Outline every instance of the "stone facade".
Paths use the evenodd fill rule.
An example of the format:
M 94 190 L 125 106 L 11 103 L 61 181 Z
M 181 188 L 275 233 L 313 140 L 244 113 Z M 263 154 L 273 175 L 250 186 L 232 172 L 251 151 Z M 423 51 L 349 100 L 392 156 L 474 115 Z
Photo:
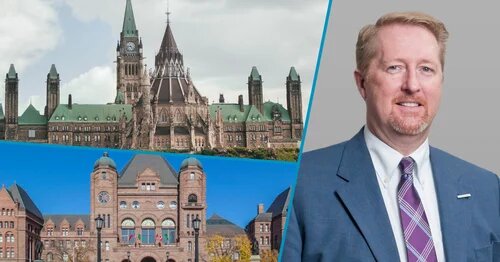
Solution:
M 243 96 L 240 95 L 238 104 L 224 103 L 223 94 L 218 103 L 210 105 L 207 98 L 199 92 L 190 76 L 189 68 L 185 68 L 182 54 L 179 50 L 175 41 L 170 23 L 167 23 L 162 42 L 155 58 L 155 68 L 148 74 L 144 65 L 143 44 L 136 26 L 131 0 L 127 0 L 122 31 L 116 48 L 117 62 L 117 73 L 116 98 L 114 102 L 105 105 L 73 104 L 70 94 L 67 104 L 60 104 L 60 77 L 55 66 L 51 65 L 46 82 L 46 106 L 42 114 L 31 105 L 19 117 L 18 110 L 19 78 L 12 64 L 5 78 L 5 115 L 0 109 L 0 139 L 72 145 L 139 149 L 199 151 L 205 149 L 224 148 L 237 146 L 251 148 L 297 148 L 301 140 L 303 127 L 302 108 L 301 80 L 293 66 L 286 78 L 287 109 L 278 103 L 264 101 L 262 77 L 256 67 L 252 67 L 248 80 L 248 105 L 243 104 Z
M 279 251 L 285 226 L 289 200 L 290 196 L 290 187 L 277 196 L 267 211 L 264 212 L 264 205 L 260 203 L 257 207 L 257 216 L 246 226 L 246 230 L 249 236 L 249 238 L 259 243 L 259 251 L 261 252 L 265 250 L 277 250 Z
M 32 261 L 36 259 L 40 259 L 42 244 L 40 240 L 40 235 L 44 221 L 41 213 L 25 191 L 19 185 L 15 184 L 8 189 L 4 186 L 0 189 L 0 261 Z
M 106 155 L 97 160 L 90 175 L 91 185 L 90 191 L 91 199 L 90 215 L 55 215 L 45 217 L 45 224 L 41 236 L 45 247 L 43 257 L 45 261 L 63 261 L 65 256 L 94 261 L 96 254 L 96 239 L 97 235 L 94 219 L 99 216 L 104 219 L 104 226 L 101 231 L 102 237 L 102 261 L 126 261 L 128 251 L 132 261 L 166 261 L 168 251 L 169 261 L 194 261 L 195 237 L 192 221 L 198 217 L 201 221 L 199 235 L 200 261 L 207 261 L 205 249 L 206 243 L 206 175 L 200 162 L 194 158 L 189 158 L 183 161 L 179 172 L 175 171 L 166 160 L 159 156 L 151 155 L 135 155 L 121 172 L 117 171 L 114 161 Z

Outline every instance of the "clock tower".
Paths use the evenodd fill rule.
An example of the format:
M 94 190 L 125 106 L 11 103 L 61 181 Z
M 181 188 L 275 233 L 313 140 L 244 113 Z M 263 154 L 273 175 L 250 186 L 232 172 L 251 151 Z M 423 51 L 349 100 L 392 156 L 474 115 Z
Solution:
M 106 151 L 95 163 L 93 171 L 91 174 L 91 219 L 91 230 L 95 230 L 95 223 L 94 218 L 101 216 L 104 220 L 102 231 L 103 239 L 110 239 L 115 240 L 117 235 L 117 208 L 118 204 L 117 199 L 117 185 L 118 175 L 115 162 L 110 157 Z
M 117 67 L 117 93 L 120 92 L 124 95 L 125 104 L 134 104 L 141 94 L 140 83 L 141 85 L 141 76 L 144 69 L 143 66 L 143 56 L 142 41 L 139 37 L 135 22 L 131 0 L 127 0 L 126 5 L 122 31 L 120 34 L 120 40 L 117 45 L 117 61 L 116 59 Z

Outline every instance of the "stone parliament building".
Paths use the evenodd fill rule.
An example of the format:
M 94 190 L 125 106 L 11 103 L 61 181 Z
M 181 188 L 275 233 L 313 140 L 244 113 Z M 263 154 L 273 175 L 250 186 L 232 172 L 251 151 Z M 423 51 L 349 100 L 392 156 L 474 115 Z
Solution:
M 184 159 L 177 172 L 162 156 L 146 154 L 136 154 L 119 172 L 114 160 L 105 152 L 93 165 L 90 175 L 90 214 L 78 215 L 67 214 L 43 215 L 25 190 L 16 184 L 7 189 L 4 185 L 0 190 L 0 261 L 27 261 L 42 260 L 47 262 L 66 261 L 95 261 L 97 242 L 97 236 L 94 218 L 100 216 L 104 218 L 101 241 L 102 262 L 127 262 L 129 252 L 131 261 L 151 262 L 158 261 L 182 261 L 187 262 L 194 261 L 195 237 L 191 222 L 198 217 L 201 221 L 199 236 L 200 261 L 212 261 L 211 257 L 206 248 L 208 239 L 215 235 L 224 236 L 224 243 L 233 241 L 234 237 L 245 235 L 251 240 L 259 240 L 260 250 L 279 249 L 283 232 L 290 190 L 288 189 L 278 195 L 267 211 L 259 203 L 257 216 L 250 222 L 245 230 L 215 214 L 210 219 L 206 217 L 207 202 L 206 197 L 206 174 L 200 161 L 192 157 Z
M 46 105 L 44 111 L 40 113 L 31 103 L 21 115 L 18 111 L 19 93 L 19 77 L 13 64 L 11 65 L 5 79 L 5 112 L 0 105 L 0 139 L 59 144 L 133 149 L 199 151 L 205 149 L 236 147 L 257 148 L 298 148 L 301 141 L 303 127 L 301 82 L 300 76 L 292 66 L 286 78 L 286 91 L 287 103 L 286 108 L 281 104 L 263 100 L 263 79 L 256 67 L 252 67 L 248 80 L 248 104 L 244 103 L 243 95 L 239 96 L 237 104 L 227 103 L 221 93 L 218 103 L 209 104 L 208 99 L 199 92 L 190 76 L 189 68 L 185 68 L 182 54 L 178 48 L 168 21 L 160 47 L 155 58 L 155 68 L 150 72 L 144 67 L 143 44 L 136 26 L 131 0 L 127 0 L 122 31 L 116 48 L 117 58 L 117 80 L 115 101 L 105 104 L 74 104 L 70 94 L 66 104 L 61 104 L 60 89 L 60 77 L 54 64 L 50 67 L 46 82 Z

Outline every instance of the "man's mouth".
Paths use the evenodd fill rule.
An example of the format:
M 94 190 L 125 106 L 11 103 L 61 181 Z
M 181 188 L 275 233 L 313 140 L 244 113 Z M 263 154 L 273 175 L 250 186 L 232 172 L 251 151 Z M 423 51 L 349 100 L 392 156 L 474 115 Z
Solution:
M 408 107 L 416 107 L 421 106 L 421 104 L 417 102 L 397 102 L 399 103 L 395 103 L 401 106 Z

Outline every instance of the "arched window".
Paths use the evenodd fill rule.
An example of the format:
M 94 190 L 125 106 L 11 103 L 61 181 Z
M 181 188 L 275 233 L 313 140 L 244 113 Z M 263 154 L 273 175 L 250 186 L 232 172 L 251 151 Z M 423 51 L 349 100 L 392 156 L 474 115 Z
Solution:
M 4 242 L 3 241 L 3 237 L 1 233 L 0 235 L 0 243 Z
M 197 203 L 197 195 L 193 194 L 190 194 L 188 197 L 188 202 L 191 203 Z
M 122 237 L 121 239 L 122 243 L 129 244 L 134 244 L 135 242 L 135 223 L 132 219 L 126 218 L 128 219 L 123 220 L 121 225 Z
M 160 114 L 160 122 L 166 123 L 168 122 L 168 118 L 167 114 L 165 110 L 162 110 Z
M 192 250 L 192 242 L 190 241 L 188 241 L 188 251 L 191 252 Z
M 170 244 L 175 244 L 176 240 L 176 227 L 175 222 L 171 219 L 165 219 L 162 223 L 161 225 L 162 229 L 162 239 L 163 244 L 167 245 Z
M 155 222 L 151 219 L 144 219 L 141 225 L 141 232 L 142 232 L 141 236 L 141 240 L 142 244 L 147 245 L 154 245 L 155 243 Z
M 49 262 L 53 261 L 53 254 L 52 253 L 48 253 L 47 256 L 47 261 Z

